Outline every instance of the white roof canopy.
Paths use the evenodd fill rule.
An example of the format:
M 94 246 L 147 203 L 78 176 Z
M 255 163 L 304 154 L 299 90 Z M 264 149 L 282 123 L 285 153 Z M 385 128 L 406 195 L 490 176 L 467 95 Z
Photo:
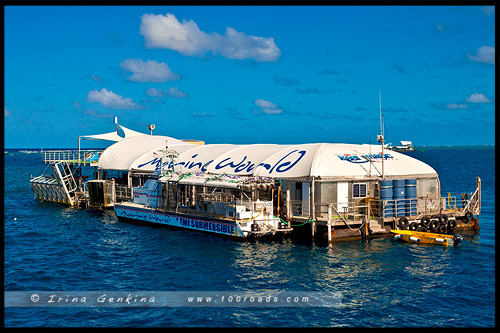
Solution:
M 113 144 L 103 152 L 99 160 L 99 167 L 103 169 L 124 170 L 129 170 L 134 161 L 146 153 L 151 151 L 151 156 L 153 156 L 153 152 L 160 149 L 164 149 L 167 141 L 170 147 L 170 144 L 176 145 L 180 144 L 192 146 L 199 146 L 197 145 L 183 143 L 179 140 L 165 136 L 140 135 L 124 139 Z
M 203 172 L 213 174 L 249 175 L 281 178 L 318 177 L 353 178 L 380 177 L 382 173 L 382 158 L 380 145 L 367 145 L 320 143 L 296 145 L 259 144 L 251 145 L 241 145 L 221 144 L 197 145 L 189 144 L 173 138 L 161 136 L 142 136 L 123 140 L 114 144 L 104 151 L 99 162 L 99 166 L 104 169 L 129 170 L 151 172 L 159 169 L 163 160 L 163 170 L 171 169 L 173 165 L 176 172 L 187 173 Z M 437 173 L 432 167 L 410 156 L 393 151 L 384 151 L 384 176 L 391 177 L 425 176 L 436 177 Z M 159 151 L 165 149 L 165 139 L 168 139 L 168 148 L 176 150 L 180 155 L 173 162 L 165 158 L 161 159 Z
M 118 125 L 123 131 L 125 135 L 124 137 L 119 136 L 117 132 L 117 131 L 101 134 L 92 135 L 80 136 L 79 138 L 83 140 L 99 140 L 116 141 L 114 142 L 120 141 L 124 139 L 136 136 L 144 135 L 148 135 L 146 134 L 131 130 L 120 125 Z

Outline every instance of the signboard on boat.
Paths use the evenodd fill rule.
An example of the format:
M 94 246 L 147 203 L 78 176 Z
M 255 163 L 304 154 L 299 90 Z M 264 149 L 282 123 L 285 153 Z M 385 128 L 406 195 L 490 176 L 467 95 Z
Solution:
M 149 209 L 145 209 L 126 204 L 116 204 L 114 208 L 117 216 L 119 217 L 160 224 L 173 226 L 183 228 L 192 229 L 214 233 L 235 236 L 237 235 L 237 225 L 234 223 L 227 223 L 216 221 L 210 221 L 199 219 L 195 219 L 183 217 L 156 211 Z

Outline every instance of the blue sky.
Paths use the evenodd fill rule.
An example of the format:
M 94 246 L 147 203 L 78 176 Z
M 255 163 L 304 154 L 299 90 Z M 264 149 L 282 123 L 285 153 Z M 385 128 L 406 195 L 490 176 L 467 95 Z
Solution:
M 313 143 L 317 142 L 374 143 L 379 132 L 379 89 L 381 93 L 387 142 L 397 143 L 401 140 L 412 140 L 415 145 L 494 145 L 495 106 L 494 83 L 495 75 L 494 6 L 401 6 L 301 6 L 216 6 L 212 7 L 194 6 L 149 7 L 135 6 L 5 6 L 5 87 L 4 118 L 5 148 L 32 148 L 77 147 L 78 136 L 113 132 L 115 115 L 122 126 L 148 133 L 147 124 L 156 124 L 155 134 L 184 139 L 196 139 L 211 143 Z

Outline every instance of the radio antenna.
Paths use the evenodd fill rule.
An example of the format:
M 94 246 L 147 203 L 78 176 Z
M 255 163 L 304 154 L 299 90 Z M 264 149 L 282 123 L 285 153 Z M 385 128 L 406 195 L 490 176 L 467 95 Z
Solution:
M 380 117 L 380 132 L 381 134 L 377 136 L 377 141 L 381 143 L 382 149 L 381 157 L 382 159 L 382 180 L 384 177 L 384 136 L 383 129 L 384 131 L 383 120 L 383 116 L 381 110 L 381 92 L 379 89 L 379 97 Z

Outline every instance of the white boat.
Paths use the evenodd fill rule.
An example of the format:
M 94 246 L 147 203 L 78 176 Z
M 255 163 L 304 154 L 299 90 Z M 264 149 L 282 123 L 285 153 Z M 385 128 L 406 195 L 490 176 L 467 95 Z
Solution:
M 412 141 L 400 141 L 400 145 L 394 146 L 393 147 L 390 143 L 387 148 L 388 149 L 394 151 L 414 151 L 415 149 L 416 148 L 412 145 Z
M 143 186 L 133 188 L 133 201 L 114 204 L 114 210 L 118 218 L 151 224 L 157 224 L 200 231 L 242 239 L 282 237 L 293 229 L 280 217 L 279 209 L 273 206 L 273 194 L 279 187 L 272 178 L 222 175 L 216 176 L 203 173 L 183 174 L 170 171 L 156 177 L 147 179 Z

